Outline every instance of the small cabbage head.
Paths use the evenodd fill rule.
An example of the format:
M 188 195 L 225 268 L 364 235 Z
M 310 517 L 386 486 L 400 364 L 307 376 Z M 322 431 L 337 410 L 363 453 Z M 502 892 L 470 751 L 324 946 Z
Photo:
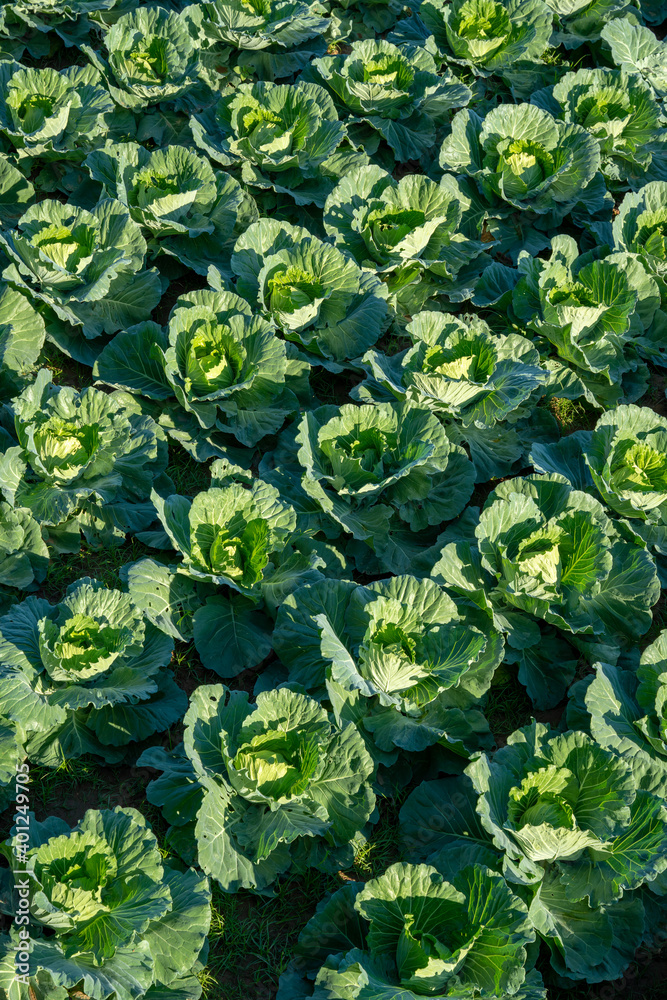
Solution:
M 163 472 L 167 462 L 166 437 L 151 417 L 145 416 L 133 398 L 121 392 L 109 394 L 88 386 L 79 392 L 68 386 L 53 386 L 48 370 L 41 370 L 35 382 L 11 403 L 18 446 L 7 449 L 0 462 L 14 484 L 14 498 L 32 510 L 41 523 L 56 526 L 82 507 L 96 509 L 118 500 L 137 504 L 148 500 L 154 479 Z
M 590 894 L 591 905 L 621 897 L 624 888 L 633 889 L 664 867 L 667 848 L 667 822 L 661 818 L 658 797 L 641 790 L 628 760 L 579 731 L 554 736 L 544 724 L 534 723 L 509 736 L 507 747 L 500 750 L 491 761 L 483 757 L 469 765 L 466 771 L 480 795 L 478 810 L 497 847 L 515 859 L 524 857 L 550 871 L 550 865 L 557 864 L 563 876 L 569 872 L 571 900 Z M 641 816 L 656 837 L 653 851 L 643 852 L 639 864 L 625 862 L 624 849 L 639 833 L 636 820 Z
M 62 683 L 88 682 L 107 674 L 111 668 L 138 655 L 144 646 L 145 626 L 142 613 L 132 602 L 129 596 L 118 591 L 107 590 L 94 581 L 86 581 L 74 586 L 60 605 L 55 616 L 42 618 L 38 623 L 40 657 L 46 671 L 53 682 Z
M 372 395 L 374 385 L 383 386 L 395 395 L 401 394 L 430 409 L 454 417 L 465 425 L 490 426 L 507 419 L 514 421 L 531 410 L 549 377 L 547 372 L 541 365 L 538 351 L 529 340 L 517 334 L 494 335 L 487 324 L 476 316 L 453 317 L 445 313 L 424 311 L 414 316 L 406 330 L 414 345 L 400 356 L 388 358 L 375 351 L 368 352 L 363 358 L 372 380 L 368 389 L 360 391 L 361 396 Z
M 449 294 L 456 301 L 462 294 L 457 274 L 482 253 L 484 243 L 470 239 L 461 232 L 461 204 L 455 189 L 443 187 L 421 174 L 408 174 L 397 181 L 378 166 L 368 165 L 351 171 L 342 178 L 327 200 L 324 212 L 324 228 L 339 248 L 352 254 L 357 263 L 382 273 L 393 302 L 397 302 L 401 311 L 409 315 L 417 311 L 424 299 L 437 293 Z
M 33 517 L 30 510 L 22 507 L 14 507 L 4 502 L 0 502 L 0 584 L 6 587 L 21 589 L 35 589 L 35 584 L 40 583 L 45 579 L 49 560 L 49 552 L 43 538 L 39 524 Z

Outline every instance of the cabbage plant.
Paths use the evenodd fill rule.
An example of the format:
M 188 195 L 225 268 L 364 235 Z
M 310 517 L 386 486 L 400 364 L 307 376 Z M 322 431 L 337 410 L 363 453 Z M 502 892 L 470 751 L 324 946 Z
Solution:
M 460 231 L 462 209 L 455 187 L 442 187 L 422 174 L 408 174 L 397 181 L 383 169 L 372 164 L 351 171 L 342 178 L 327 199 L 324 209 L 324 228 L 339 248 L 351 254 L 360 266 L 376 270 L 381 275 L 389 290 L 390 302 L 402 314 L 412 315 L 428 297 L 442 294 L 454 302 L 467 298 L 483 265 L 476 262 L 484 248 L 484 243 L 469 238 Z
M 374 765 L 355 726 L 335 726 L 317 701 L 288 687 L 258 694 L 256 704 L 249 704 L 247 692 L 229 690 L 221 685 L 203 685 L 194 691 L 185 720 L 184 746 L 170 754 L 159 748 L 147 749 L 139 759 L 140 765 L 160 769 L 165 773 L 147 787 L 148 800 L 161 807 L 166 819 L 173 824 L 172 836 L 187 858 L 196 858 L 200 867 L 218 881 L 225 892 L 235 892 L 244 887 L 262 891 L 294 864 L 336 869 L 354 859 L 354 843 L 361 843 L 361 833 L 374 811 L 375 799 L 370 783 Z
M 591 184 L 600 166 L 599 143 L 580 125 L 557 121 L 547 111 L 529 104 L 503 105 L 494 108 L 482 119 L 475 111 L 463 109 L 454 116 L 450 135 L 443 142 L 440 154 L 440 165 L 444 170 L 470 177 L 488 206 L 485 213 L 492 218 L 504 218 L 519 213 L 528 213 L 526 221 L 541 219 L 540 226 L 557 225 L 582 200 L 592 214 L 598 209 L 598 189 Z M 501 228 L 498 239 L 504 235 Z
M 401 812 L 401 829 L 412 859 L 426 858 L 444 873 L 457 871 L 463 863 L 480 862 L 504 874 L 509 885 L 529 903 L 530 920 L 537 934 L 549 946 L 552 966 L 560 977 L 594 983 L 623 976 L 642 940 L 650 905 L 645 889 L 660 881 L 667 864 L 667 820 L 660 796 L 633 766 L 630 758 L 605 748 L 583 732 L 552 733 L 545 724 L 535 722 L 510 734 L 507 744 L 490 758 L 482 754 L 466 768 L 464 777 L 425 783 L 408 798 Z
M 51 68 L 25 68 L 17 62 L 0 62 L 0 130 L 18 151 L 20 157 L 37 157 L 48 160 L 83 159 L 87 151 L 96 144 L 107 130 L 114 104 L 107 91 L 100 84 L 101 76 L 92 66 L 80 67 L 76 66 L 57 71 Z
M 6 448 L 0 459 L 4 497 L 13 504 L 27 508 L 45 529 L 53 543 L 71 551 L 78 550 L 80 528 L 88 534 L 97 519 L 107 526 L 104 544 L 119 544 L 125 540 L 125 533 L 147 527 L 154 518 L 154 509 L 149 500 L 151 489 L 167 465 L 166 436 L 152 418 L 144 414 L 131 396 L 121 392 L 109 394 L 90 387 L 78 392 L 71 387 L 53 385 L 50 371 L 41 369 L 34 383 L 7 406 L 18 444 Z
M 312 235 L 308 230 L 272 219 L 263 218 L 249 227 L 238 239 L 231 262 L 232 270 L 237 277 L 236 290 L 253 306 L 272 319 L 285 337 L 304 347 L 309 353 L 309 359 L 337 371 L 345 361 L 355 359 L 376 342 L 388 324 L 388 290 L 380 278 L 366 268 L 362 269 L 347 254 Z
M 235 63 L 244 74 L 252 69 L 261 79 L 272 81 L 289 77 L 302 69 L 313 56 L 323 54 L 326 49 L 324 38 L 329 26 L 325 7 L 317 0 L 218 0 L 212 0 L 201 5 L 201 34 L 219 55 L 231 49 L 230 62 Z M 203 62 L 208 62 L 204 51 Z
M 265 570 L 268 576 L 275 565 L 269 559 L 284 552 L 296 530 L 297 520 L 295 511 L 280 496 L 274 487 L 260 480 L 254 480 L 249 488 L 241 482 L 231 482 L 199 492 L 191 502 L 185 497 L 173 495 L 163 499 L 154 493 L 153 498 L 160 520 L 172 546 L 184 559 L 177 569 L 196 580 L 225 585 L 243 594 L 259 597 Z
M 109 763 L 121 760 L 130 741 L 140 741 L 168 728 L 180 718 L 188 705 L 185 694 L 176 686 L 171 671 L 165 669 L 171 658 L 173 641 L 145 620 L 142 613 L 127 594 L 105 587 L 100 581 L 83 578 L 70 585 L 63 601 L 54 605 L 39 597 L 29 597 L 0 618 L 0 681 L 3 692 L 3 713 L 28 735 L 27 750 L 32 761 L 54 767 L 88 752 Z
M 1 939 L 0 978 L 9 1000 L 18 1000 L 30 990 L 58 997 L 80 991 L 93 1000 L 104 1000 L 112 994 L 120 1000 L 135 1000 L 169 992 L 188 1000 L 198 1000 L 202 988 L 196 976 L 205 960 L 210 919 L 210 892 L 208 880 L 193 869 L 180 870 L 164 862 L 156 838 L 141 813 L 132 808 L 118 806 L 112 810 L 88 810 L 73 830 L 63 820 L 52 815 L 42 822 L 30 815 L 30 834 L 25 865 L 18 862 L 13 850 L 20 827 L 6 843 L 3 852 L 14 870 L 14 883 L 18 889 L 28 880 L 31 899 L 31 935 L 29 985 L 25 992 L 15 975 L 16 949 L 21 948 L 17 925 Z
M 242 230 L 257 217 L 257 209 L 252 199 L 231 176 L 213 169 L 208 159 L 185 147 L 173 145 L 150 152 L 136 143 L 107 142 L 104 149 L 94 151 L 87 157 L 86 164 L 93 178 L 103 185 L 103 194 L 126 205 L 132 218 L 149 236 L 151 250 L 169 254 L 199 274 L 206 274 L 211 263 L 227 273 L 234 242 Z
M 240 168 L 240 178 L 254 189 L 272 189 L 279 194 L 287 195 L 299 205 L 315 204 L 322 208 L 327 195 L 341 175 L 352 165 L 368 162 L 361 154 L 340 148 L 346 136 L 345 126 L 339 122 L 334 104 L 324 88 L 301 81 L 290 85 L 265 82 L 243 84 L 225 90 L 215 106 L 193 117 L 190 122 L 195 142 L 215 161 L 223 165 Z
M 551 258 L 547 260 L 523 255 L 520 264 L 521 277 L 513 291 L 512 308 L 517 318 L 543 340 L 541 353 L 556 378 L 562 381 L 565 396 L 583 394 L 596 406 L 611 406 L 619 402 L 632 402 L 644 393 L 648 376 L 645 359 L 664 366 L 660 327 L 653 327 L 659 317 L 660 291 L 655 280 L 634 254 L 616 252 L 598 260 L 597 254 L 580 254 L 572 237 L 558 236 L 551 241 Z
M 435 147 L 438 128 L 449 122 L 452 109 L 466 105 L 472 96 L 469 88 L 453 78 L 439 75 L 433 55 L 424 47 L 408 45 L 399 47 L 385 40 L 366 39 L 353 42 L 349 53 L 323 57 L 312 60 L 302 76 L 328 88 L 353 140 L 371 154 L 377 151 L 381 139 L 386 142 L 399 162 L 417 159 Z
M 348 884 L 323 901 L 300 934 L 291 964 L 281 977 L 277 1000 L 309 997 L 314 984 L 319 995 L 354 1000 L 369 994 L 415 1000 L 423 995 L 438 998 L 454 996 L 469 1000 L 477 996 L 525 998 L 535 1000 L 545 997 L 539 974 L 527 973 L 528 950 L 535 937 L 525 903 L 509 889 L 501 876 L 482 865 L 469 865 L 445 877 L 431 865 L 395 863 L 376 879 Z
M 552 27 L 553 14 L 548 5 L 540 0 L 453 0 L 452 4 L 440 0 L 425 0 L 420 4 L 418 15 L 432 35 L 440 51 L 448 62 L 470 68 L 475 74 L 483 77 L 499 75 L 512 77 L 518 66 L 538 63 L 548 51 Z
M 414 316 L 405 331 L 413 346 L 390 357 L 372 349 L 361 359 L 368 378 L 353 390 L 352 396 L 363 401 L 391 399 L 409 400 L 438 414 L 455 440 L 467 448 L 475 467 L 477 481 L 484 482 L 495 476 L 506 475 L 525 452 L 525 440 L 531 438 L 530 421 L 551 377 L 534 344 L 520 334 L 494 334 L 485 321 L 474 315 L 453 316 L 447 313 L 424 311 Z
M 565 49 L 576 49 L 583 45 L 598 42 L 603 35 L 603 31 L 617 20 L 621 23 L 629 22 L 637 25 L 640 5 L 639 0 L 547 0 L 554 14 L 554 33 L 551 40 L 553 45 L 563 45 Z
M 144 6 L 121 15 L 104 35 L 103 43 L 107 53 L 106 60 L 91 47 L 84 45 L 82 49 L 102 76 L 113 99 L 121 107 L 141 112 L 145 107 L 185 96 L 194 88 L 200 85 L 198 45 L 190 30 L 187 15 L 156 6 Z
M 409 572 L 409 557 L 391 536 L 391 531 L 406 532 L 408 544 L 418 548 L 428 543 L 429 529 L 457 516 L 470 498 L 474 479 L 474 470 L 463 449 L 452 441 L 436 416 L 423 407 L 406 402 L 359 405 L 325 406 L 307 412 L 302 419 L 296 438 L 299 462 L 304 470 L 300 486 L 325 513 L 356 539 L 367 542 L 391 572 Z M 415 532 L 425 532 L 416 539 Z
M 486 610 L 499 630 L 505 632 L 513 659 L 520 664 L 519 676 L 537 707 L 557 704 L 573 677 L 577 658 L 563 656 L 546 624 L 594 654 L 597 643 L 603 643 L 611 656 L 613 648 L 637 641 L 651 626 L 651 608 L 661 592 L 654 562 L 639 536 L 608 517 L 601 503 L 588 494 L 572 488 L 563 476 L 552 474 L 516 478 L 499 484 L 490 494 L 474 525 L 462 523 L 458 533 L 453 528 L 432 573 L 434 578 Z
M 653 177 L 664 177 L 667 172 L 667 130 L 663 127 L 660 107 L 654 99 L 649 85 L 635 75 L 629 75 L 623 70 L 598 68 L 566 73 L 554 86 L 535 92 L 530 101 L 564 122 L 584 127 L 599 143 L 601 155 L 600 168 L 609 186 L 614 189 L 639 188 Z
M 354 721 L 374 758 L 383 763 L 394 763 L 399 751 L 418 752 L 432 746 L 454 757 L 465 758 L 481 746 L 489 747 L 490 733 L 479 707 L 503 654 L 503 639 L 485 614 L 468 601 L 458 603 L 433 581 L 405 575 L 360 586 L 348 581 L 324 580 L 300 589 L 288 596 L 279 609 L 273 636 L 274 649 L 288 671 L 289 681 L 315 693 L 325 690 L 339 721 Z
M 667 547 L 667 420 L 648 407 L 625 405 L 609 410 L 600 417 L 593 431 L 579 431 L 555 443 L 534 445 L 531 457 L 534 466 L 542 471 L 555 472 L 565 476 L 578 489 L 586 490 L 603 502 L 606 508 L 622 518 L 629 519 L 633 530 L 644 539 L 653 551 L 661 580 L 664 582 Z
M 66 352 L 91 365 L 99 347 L 89 342 L 107 334 L 148 317 L 161 296 L 161 286 L 157 272 L 143 270 L 147 246 L 139 226 L 132 220 L 126 207 L 116 200 L 104 198 L 91 211 L 45 198 L 29 208 L 18 221 L 17 228 L 0 233 L 0 242 L 10 262 L 3 272 L 4 279 L 24 291 L 37 306 L 47 306 L 47 316 L 54 316 L 49 328 L 51 336 Z

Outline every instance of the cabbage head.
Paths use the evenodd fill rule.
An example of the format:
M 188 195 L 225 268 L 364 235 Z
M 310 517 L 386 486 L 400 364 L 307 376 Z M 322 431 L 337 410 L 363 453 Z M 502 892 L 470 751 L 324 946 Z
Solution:
M 440 186 L 423 174 L 408 174 L 397 181 L 386 171 L 373 164 L 350 171 L 342 178 L 327 199 L 324 210 L 324 228 L 339 248 L 351 254 L 360 266 L 375 270 L 387 285 L 391 302 L 401 315 L 412 315 L 430 297 L 441 294 L 454 302 L 469 297 L 470 287 L 484 264 L 475 263 L 484 249 L 484 243 L 469 238 L 460 231 L 462 211 L 456 188 Z
M 426 859 L 446 874 L 474 861 L 504 874 L 508 884 L 526 900 L 531 924 L 538 935 L 550 948 L 552 968 L 563 978 L 596 983 L 621 976 L 634 957 L 651 910 L 647 889 L 662 892 L 661 884 L 667 864 L 667 817 L 652 778 L 634 766 L 630 757 L 602 746 L 583 732 L 552 733 L 547 725 L 535 722 L 509 735 L 507 744 L 490 758 L 483 754 L 467 766 L 463 776 L 424 783 L 412 793 L 401 810 L 401 828 L 411 859 Z
M 94 49 L 84 45 L 82 49 L 101 74 L 114 101 L 123 108 L 140 111 L 151 105 L 185 96 L 200 84 L 198 48 L 196 38 L 192 37 L 186 12 L 179 13 L 157 6 L 145 6 L 121 15 L 104 35 L 103 44 L 107 52 L 106 62 Z
M 101 76 L 94 67 L 70 67 L 60 71 L 50 68 L 25 68 L 14 62 L 0 62 L 0 130 L 18 151 L 19 158 L 38 157 L 43 160 L 81 160 L 108 130 L 108 118 L 114 110 L 113 100 L 101 84 Z
M 94 151 L 87 157 L 86 164 L 93 178 L 102 184 L 105 196 L 118 200 L 127 207 L 133 220 L 148 234 L 150 251 L 170 254 L 199 274 L 205 275 L 211 263 L 228 273 L 233 243 L 246 226 L 258 217 L 253 199 L 243 191 L 239 183 L 227 174 L 213 169 L 208 158 L 182 146 L 173 145 L 150 152 L 138 144 L 107 141 L 104 149 Z
M 30 814 L 30 841 L 19 862 L 16 857 L 17 841 L 13 835 L 2 848 L 14 871 L 12 883 L 22 884 L 26 874 L 30 885 L 31 909 L 30 990 L 58 997 L 82 991 L 91 1000 L 104 1000 L 113 994 L 119 1000 L 136 1000 L 170 992 L 188 1000 L 198 1000 L 202 988 L 196 976 L 206 958 L 211 896 L 208 880 L 192 868 L 182 870 L 165 863 L 156 838 L 142 814 L 133 808 L 117 806 L 114 810 L 88 810 L 73 830 L 62 819 L 52 816 L 40 822 Z M 22 994 L 14 973 L 15 950 L 20 947 L 16 924 L 10 935 L 0 937 L 0 980 L 7 983 L 7 1000 L 20 1000 Z
M 224 90 L 216 106 L 193 117 L 190 122 L 195 142 L 216 162 L 239 170 L 242 181 L 254 189 L 272 189 L 279 194 L 287 195 L 299 205 L 315 204 L 321 208 L 330 190 L 349 166 L 368 162 L 362 154 L 339 148 L 347 136 L 345 127 L 339 120 L 333 101 L 323 87 L 301 81 L 291 85 L 268 82 L 246 83 Z
M 355 726 L 337 726 L 316 700 L 286 687 L 258 694 L 255 705 L 248 704 L 247 692 L 232 691 L 221 685 L 203 685 L 194 691 L 185 720 L 184 745 L 171 754 L 157 747 L 144 752 L 138 762 L 165 772 L 147 787 L 148 800 L 161 807 L 186 857 L 193 859 L 229 893 L 246 887 L 261 891 L 294 866 L 315 866 L 335 871 L 351 863 L 376 804 L 370 781 L 375 766 Z
M 173 641 L 146 621 L 128 594 L 105 587 L 101 582 L 84 577 L 69 586 L 64 600 L 55 606 L 39 597 L 29 597 L 0 618 L 0 680 L 3 692 L 3 711 L 12 722 L 28 734 L 27 751 L 32 761 L 54 767 L 87 752 L 109 763 L 121 760 L 128 743 L 143 740 L 169 727 L 181 717 L 188 703 L 166 667 L 172 657 Z
M 347 127 L 351 138 L 371 155 L 377 151 L 382 139 L 386 142 L 399 162 L 417 159 L 435 147 L 439 128 L 449 122 L 451 109 L 465 106 L 472 96 L 469 88 L 453 78 L 439 75 L 434 57 L 426 48 L 412 45 L 398 46 L 384 40 L 365 39 L 353 42 L 349 53 L 322 57 L 312 60 L 302 77 L 327 87 Z
M 236 290 L 253 306 L 272 319 L 286 338 L 307 349 L 309 360 L 339 372 L 346 361 L 359 357 L 377 341 L 389 323 L 386 285 L 373 272 L 361 267 L 340 249 L 322 241 L 305 229 L 272 219 L 263 218 L 249 227 L 236 243 L 231 266 L 237 277 Z
M 322 996 L 356 1000 L 372 990 L 374 995 L 414 1000 L 424 996 L 436 998 L 455 997 L 468 1000 L 481 996 L 540 1000 L 546 996 L 538 973 L 529 973 L 526 980 L 527 950 L 536 938 L 525 903 L 507 886 L 502 876 L 482 865 L 468 865 L 445 877 L 432 865 L 395 863 L 378 877 L 365 882 L 352 882 L 322 901 L 300 934 L 292 962 L 280 979 L 277 1000 L 308 996 L 313 978 Z
M 513 660 L 520 664 L 519 676 L 534 702 L 541 707 L 557 704 L 572 679 L 577 659 L 565 653 L 564 638 L 595 657 L 596 642 L 604 645 L 611 656 L 614 649 L 637 641 L 649 628 L 652 620 L 651 609 L 660 594 L 655 563 L 640 537 L 609 518 L 601 503 L 588 494 L 574 489 L 563 476 L 554 474 L 516 478 L 499 484 L 489 496 L 472 531 L 469 524 L 462 525 L 456 540 L 447 541 L 433 570 L 434 578 L 488 611 L 498 629 L 506 633 Z M 452 527 L 450 538 L 458 533 Z
M 595 406 L 611 406 L 620 402 L 632 402 L 645 392 L 648 376 L 646 360 L 664 366 L 667 361 L 663 356 L 659 286 L 639 257 L 632 253 L 618 252 L 601 258 L 595 253 L 580 254 L 572 237 L 560 236 L 551 241 L 551 258 L 547 260 L 522 255 L 520 265 L 521 277 L 513 291 L 512 306 L 514 314 L 529 330 L 542 339 L 541 350 L 545 363 L 564 386 L 563 395 L 584 395 Z
M 373 757 L 381 763 L 393 763 L 401 750 L 412 754 L 431 747 L 455 760 L 468 757 L 474 750 L 489 746 L 490 734 L 479 707 L 503 654 L 503 639 L 483 612 L 470 603 L 456 601 L 432 580 L 404 575 L 362 586 L 346 581 L 326 580 L 301 588 L 287 597 L 278 611 L 273 639 L 275 651 L 288 670 L 289 681 L 314 693 L 325 689 L 339 721 L 355 721 Z
M 95 518 L 107 521 L 109 528 L 115 531 L 117 545 L 125 540 L 125 532 L 147 527 L 154 517 L 154 509 L 149 499 L 152 487 L 167 466 L 167 447 L 164 433 L 150 416 L 144 415 L 134 398 L 122 392 L 108 394 L 90 386 L 77 393 L 71 386 L 53 386 L 50 371 L 42 369 L 33 383 L 7 407 L 13 419 L 17 444 L 6 449 L 0 459 L 5 497 L 13 503 L 28 508 L 57 544 L 58 534 L 64 531 L 63 543 L 77 550 L 79 528 L 87 529 Z
M 649 85 L 635 75 L 629 75 L 623 70 L 596 68 L 567 73 L 553 86 L 532 94 L 531 102 L 568 124 L 576 124 L 586 129 L 599 143 L 601 156 L 600 168 L 611 190 L 639 189 L 653 177 L 664 177 L 667 172 L 667 130 L 663 127 L 660 107 L 653 97 Z
M 97 339 L 148 317 L 162 294 L 158 272 L 143 270 L 147 247 L 139 226 L 131 219 L 128 209 L 115 199 L 103 199 L 91 211 L 45 198 L 28 209 L 18 221 L 17 228 L 0 233 L 0 242 L 10 262 L 3 272 L 4 279 L 24 291 L 38 307 L 46 307 L 51 338 L 67 353 L 90 365 L 104 342 Z

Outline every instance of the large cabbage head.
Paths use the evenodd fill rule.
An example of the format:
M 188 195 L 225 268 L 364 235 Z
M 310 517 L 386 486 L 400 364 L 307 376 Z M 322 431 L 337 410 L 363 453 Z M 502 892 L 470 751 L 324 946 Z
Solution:
M 485 75 L 511 69 L 518 60 L 539 61 L 549 47 L 553 16 L 548 6 L 540 0 L 455 0 L 451 4 L 440 0 L 424 0 L 419 9 L 419 17 L 432 33 L 437 44 L 449 60 L 471 67 L 475 73 Z
M 43 303 L 52 309 L 58 319 L 79 329 L 63 328 L 63 323 L 55 324 L 54 335 L 61 339 L 67 352 L 91 365 L 95 356 L 87 341 L 147 318 L 159 299 L 162 288 L 156 271 L 142 271 L 147 247 L 140 228 L 131 218 L 128 209 L 117 200 L 103 199 L 91 211 L 46 198 L 31 207 L 20 217 L 17 228 L 0 233 L 0 242 L 11 263 L 2 274 L 6 279 L 26 292 L 38 304 Z
M 554 347 L 558 357 L 548 361 L 555 373 L 561 364 L 570 368 L 580 381 L 581 390 L 593 404 L 600 406 L 635 399 L 645 391 L 647 373 L 643 358 L 650 359 L 656 350 L 659 359 L 660 337 L 649 336 L 660 302 L 659 285 L 638 257 L 629 253 L 615 253 L 601 259 L 589 254 L 580 254 L 572 237 L 561 236 L 552 238 L 552 254 L 548 261 L 521 255 L 523 276 L 514 289 L 512 306 L 516 316 Z
M 238 235 L 258 215 L 253 200 L 233 177 L 212 168 L 209 159 L 183 146 L 173 145 L 150 152 L 138 144 L 107 141 L 105 148 L 90 153 L 85 162 L 94 179 L 101 183 L 106 194 L 127 206 L 132 218 L 158 241 L 153 247 L 176 257 L 184 264 L 201 274 L 206 274 L 211 262 L 227 271 L 233 243 Z
M 184 558 L 179 570 L 195 578 L 229 586 L 244 593 L 257 593 L 271 554 L 282 551 L 296 529 L 296 515 L 293 509 L 281 500 L 277 489 L 257 479 L 250 488 L 236 483 L 199 492 L 192 502 L 181 496 L 173 495 L 164 500 L 154 493 L 153 499 L 164 528 L 174 547 Z
M 149 787 L 148 798 L 161 804 L 178 825 L 197 819 L 177 834 L 185 846 L 185 837 L 194 837 L 199 865 L 230 893 L 245 888 L 264 889 L 292 866 L 350 865 L 354 859 L 354 841 L 370 818 L 376 803 L 370 784 L 375 766 L 355 725 L 339 726 L 330 720 L 326 711 L 315 699 L 286 687 L 258 693 L 255 705 L 248 704 L 248 694 L 215 684 L 196 688 L 185 716 L 184 754 L 180 756 L 149 750 L 139 759 L 167 772 Z M 182 769 L 185 763 L 197 787 L 183 799 L 184 783 L 173 780 L 173 766 Z
M 149 105 L 172 100 L 186 94 L 200 83 L 198 46 L 190 31 L 186 15 L 158 7 L 143 7 L 121 15 L 105 34 L 104 43 L 108 55 L 106 64 L 93 49 L 84 45 L 84 51 L 106 79 L 109 91 L 116 102 L 126 108 L 140 110 Z
M 94 581 L 84 581 L 71 588 L 65 600 L 59 605 L 55 616 L 42 618 L 38 623 L 39 651 L 42 664 L 52 681 L 69 683 L 90 681 L 108 673 L 112 667 L 136 656 L 144 647 L 145 625 L 141 611 L 133 604 L 129 596 L 119 591 L 107 590 Z
M 470 239 L 460 232 L 461 205 L 456 188 L 440 186 L 422 174 L 407 174 L 398 181 L 377 165 L 368 165 L 351 171 L 342 178 L 327 199 L 324 211 L 324 228 L 339 247 L 351 254 L 359 264 L 381 272 L 394 301 L 401 303 L 401 312 L 413 314 L 424 299 L 440 291 L 455 300 L 465 297 L 465 280 L 459 284 L 458 274 L 483 251 L 484 243 Z
M 294 960 L 281 979 L 278 996 L 281 1000 L 315 980 L 323 995 L 349 1000 L 362 996 L 367 983 L 376 994 L 414 1000 L 426 996 L 435 998 L 489 996 L 529 996 L 538 1000 L 545 995 L 541 989 L 523 991 L 528 949 L 535 936 L 525 903 L 511 891 L 501 876 L 482 865 L 461 867 L 446 880 L 434 866 L 399 863 L 391 865 L 382 875 L 365 883 L 348 884 L 320 905 L 299 936 Z
M 70 585 L 63 601 L 53 606 L 43 599 L 31 597 L 0 618 L 1 679 L 7 716 L 28 733 L 30 759 L 54 768 L 70 757 L 90 753 L 111 763 L 120 760 L 124 752 L 117 749 L 134 740 L 142 740 L 178 721 L 185 709 L 187 700 L 165 668 L 171 657 L 173 641 L 146 621 L 130 595 L 106 587 L 97 580 L 83 578 Z
M 503 104 L 492 110 L 482 120 L 474 111 L 462 110 L 453 119 L 451 132 L 442 145 L 439 162 L 443 169 L 465 174 L 474 179 L 480 190 L 495 206 L 498 200 L 513 208 L 543 214 L 554 210 L 563 215 L 578 201 L 600 167 L 600 152 L 598 142 L 581 126 L 557 121 L 546 111 L 528 104 Z
M 314 692 L 328 686 L 334 705 L 350 699 L 355 705 L 355 717 L 373 752 L 419 751 L 438 743 L 462 756 L 488 742 L 489 733 L 480 712 L 470 710 L 486 692 L 503 652 L 503 640 L 484 613 L 470 605 L 457 606 L 450 596 L 432 581 L 405 575 L 363 586 L 341 581 L 324 580 L 301 589 L 287 597 L 279 610 L 273 638 L 276 652 L 289 671 L 289 680 Z
M 629 75 L 623 70 L 596 68 L 567 73 L 554 86 L 534 93 L 530 101 L 565 122 L 580 125 L 596 138 L 600 146 L 602 171 L 611 188 L 639 187 L 650 175 L 654 155 L 659 171 L 667 149 L 667 133 L 661 123 L 661 113 L 648 85 L 635 75 Z
M 73 830 L 60 818 L 50 817 L 41 823 L 31 814 L 31 839 L 27 846 L 25 866 L 31 889 L 31 925 L 33 929 L 29 976 L 32 989 L 58 991 L 80 987 L 97 1000 L 112 992 L 124 992 L 128 974 L 137 1000 L 153 989 L 160 992 L 189 983 L 188 990 L 195 985 L 194 971 L 205 948 L 210 919 L 210 891 L 207 879 L 189 868 L 182 872 L 165 864 L 155 837 L 143 816 L 134 809 L 117 806 L 114 810 L 89 810 Z M 20 947 L 18 935 L 10 942 L 5 938 L 6 955 Z M 13 859 L 14 879 L 18 882 L 26 874 Z M 10 858 L 17 841 L 11 838 L 4 849 Z
M 25 68 L 16 63 L 0 63 L 0 129 L 18 150 L 20 156 L 39 157 L 43 159 L 82 159 L 98 138 L 107 128 L 106 116 L 113 112 L 114 104 L 106 90 L 100 86 L 101 76 L 93 67 L 71 67 L 60 71 L 50 68 Z
M 308 413 L 303 417 L 297 437 L 299 461 L 305 470 L 303 487 L 338 519 L 344 512 L 340 500 L 346 505 L 349 511 L 381 502 L 376 515 L 388 516 L 393 510 L 416 531 L 457 516 L 472 492 L 473 470 L 462 449 L 453 444 L 436 416 L 424 408 L 408 403 L 374 403 L 360 406 L 345 404 L 337 409 L 325 406 Z

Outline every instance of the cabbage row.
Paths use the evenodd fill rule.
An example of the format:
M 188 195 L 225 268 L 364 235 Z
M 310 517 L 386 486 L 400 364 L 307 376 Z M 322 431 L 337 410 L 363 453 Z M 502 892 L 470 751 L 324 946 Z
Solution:
M 278 988 L 277 1000 L 415 1000 L 420 997 L 546 1000 L 551 984 L 599 983 L 625 975 L 638 948 L 659 949 L 667 930 L 667 638 L 659 603 L 667 575 L 667 55 L 664 0 L 342 0 L 18 0 L 0 7 L 0 806 L 0 913 L 19 913 L 27 879 L 32 924 L 27 979 L 15 978 L 23 940 L 18 923 L 0 937 L 0 994 L 10 1000 L 192 1000 L 211 988 L 207 964 L 212 891 L 269 895 L 288 873 L 352 871 L 390 801 L 400 801 L 399 860 L 365 883 L 348 878 L 306 919 Z M 157 829 L 133 806 L 88 810 L 75 824 L 30 814 L 30 837 L 13 777 L 20 762 L 55 770 L 82 756 L 102 766 L 151 768 L 144 804 Z M 537 718 L 502 739 L 488 722 L 507 685 L 519 685 Z M 120 566 L 115 585 L 61 569 L 81 553 Z M 203 669 L 193 681 L 174 653 L 193 649 Z

